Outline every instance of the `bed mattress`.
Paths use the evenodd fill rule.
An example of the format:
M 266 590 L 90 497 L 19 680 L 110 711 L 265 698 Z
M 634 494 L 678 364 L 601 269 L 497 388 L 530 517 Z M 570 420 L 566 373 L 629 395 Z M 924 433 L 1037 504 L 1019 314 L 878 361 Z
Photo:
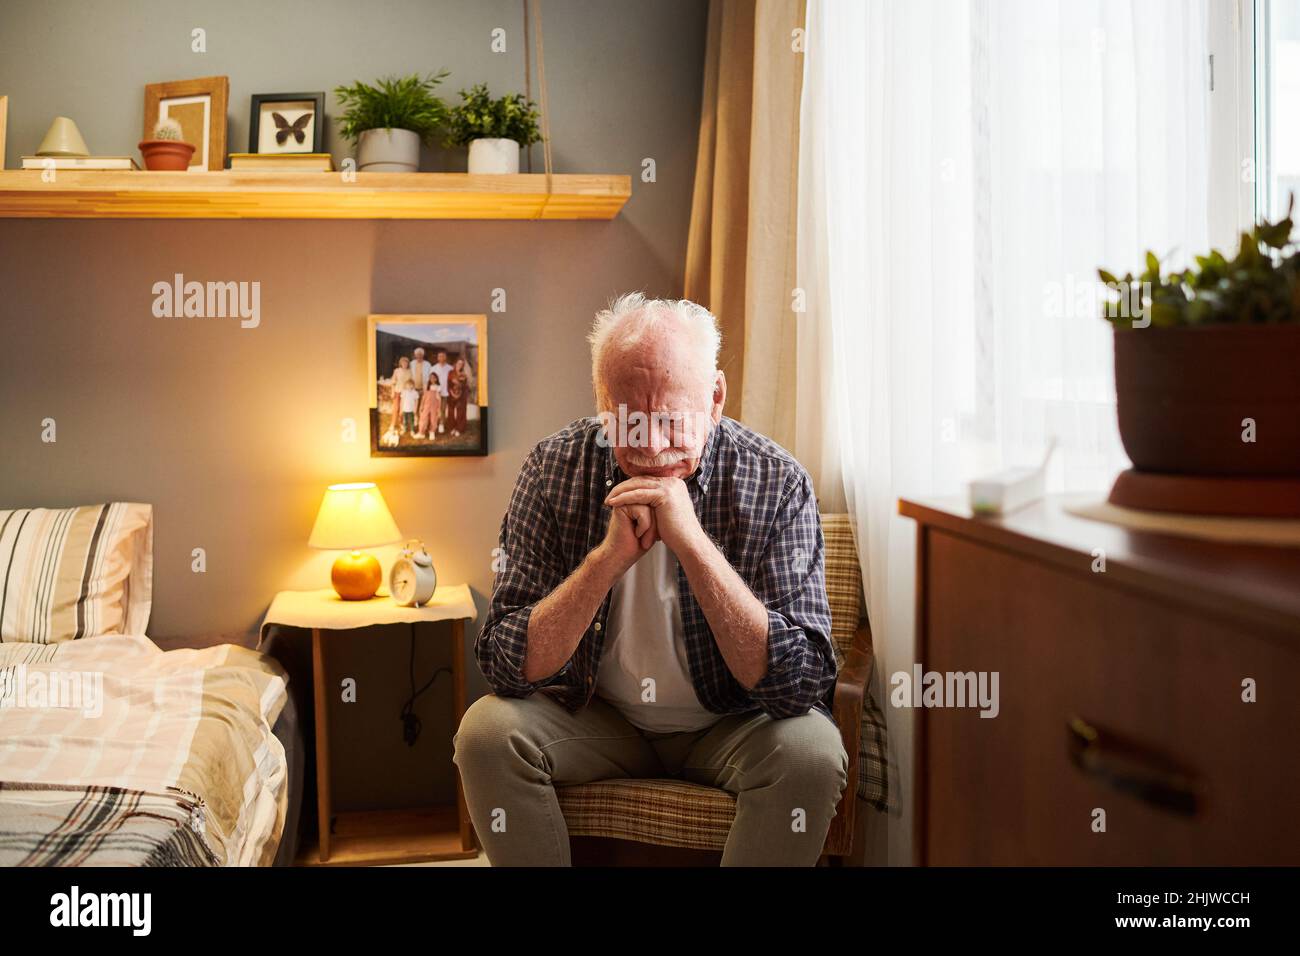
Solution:
M 282 668 L 270 658 L 234 644 L 163 652 L 145 636 L 113 635 L 56 644 L 0 644 L 0 865 L 269 865 L 291 855 L 297 840 L 283 840 L 289 813 L 290 757 L 301 762 L 301 744 L 285 748 L 299 733 Z

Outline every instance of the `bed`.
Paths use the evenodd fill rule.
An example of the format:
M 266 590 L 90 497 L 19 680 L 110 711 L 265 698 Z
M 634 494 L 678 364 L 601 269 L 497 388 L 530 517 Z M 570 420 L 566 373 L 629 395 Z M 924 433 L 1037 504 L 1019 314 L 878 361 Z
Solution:
M 142 628 L 152 601 L 152 512 L 147 505 L 109 505 L 73 509 L 0 511 L 0 827 L 0 866 L 263 866 L 293 862 L 302 777 L 301 731 L 286 672 L 275 660 L 234 642 L 184 648 L 176 640 L 154 643 Z

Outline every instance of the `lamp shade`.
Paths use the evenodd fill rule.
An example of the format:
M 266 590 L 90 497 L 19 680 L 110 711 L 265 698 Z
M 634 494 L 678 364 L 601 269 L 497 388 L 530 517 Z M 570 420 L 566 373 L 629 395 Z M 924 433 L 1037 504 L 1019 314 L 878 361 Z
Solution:
M 353 550 L 400 542 L 402 537 L 377 486 L 370 482 L 331 485 L 325 493 L 308 543 L 310 547 L 325 550 Z

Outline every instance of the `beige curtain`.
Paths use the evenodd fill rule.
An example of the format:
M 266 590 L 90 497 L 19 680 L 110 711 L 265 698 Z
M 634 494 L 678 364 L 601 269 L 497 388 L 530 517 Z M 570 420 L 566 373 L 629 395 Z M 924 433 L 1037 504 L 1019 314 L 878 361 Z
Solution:
M 686 243 L 686 297 L 707 306 L 723 325 L 722 367 L 728 383 L 727 413 L 792 451 L 812 476 L 823 512 L 845 510 L 844 485 L 832 435 L 835 409 L 829 399 L 828 342 L 801 308 L 797 287 L 798 186 L 800 182 L 800 114 L 803 83 L 803 35 L 807 0 L 712 0 L 708 8 L 708 42 L 689 239 Z
M 708 307 L 719 318 L 723 335 L 721 365 L 730 386 L 726 412 L 795 451 L 797 335 L 795 276 L 800 94 L 802 89 L 805 0 L 711 0 L 698 152 L 685 274 L 685 296 Z

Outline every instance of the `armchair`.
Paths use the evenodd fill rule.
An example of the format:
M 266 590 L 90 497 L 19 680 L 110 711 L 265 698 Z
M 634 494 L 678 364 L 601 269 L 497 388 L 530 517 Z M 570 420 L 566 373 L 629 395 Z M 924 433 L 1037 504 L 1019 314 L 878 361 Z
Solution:
M 735 814 L 736 800 L 728 791 L 675 779 L 611 779 L 558 788 L 556 793 L 569 830 L 574 865 L 717 865 Z M 884 780 L 883 765 L 863 775 L 863 760 L 884 763 L 880 717 L 866 701 L 873 663 L 872 633 L 863 611 L 861 572 L 848 514 L 822 515 L 825 544 L 826 580 L 839 673 L 832 708 L 849 759 L 848 781 L 826 838 L 820 862 L 837 866 L 853 853 L 860 780 Z M 864 722 L 867 733 L 864 751 Z

